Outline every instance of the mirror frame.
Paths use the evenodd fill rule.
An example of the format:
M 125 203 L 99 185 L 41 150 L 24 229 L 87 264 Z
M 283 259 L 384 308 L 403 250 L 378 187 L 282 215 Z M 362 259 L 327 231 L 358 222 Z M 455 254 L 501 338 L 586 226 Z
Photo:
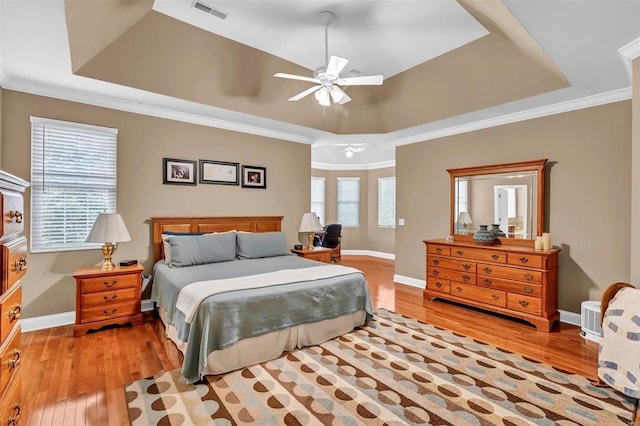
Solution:
M 454 241 L 466 241 L 473 242 L 473 235 L 463 235 L 454 233 L 455 227 L 455 179 L 458 177 L 475 176 L 489 174 L 494 174 L 531 171 L 538 171 L 536 208 L 537 214 L 537 224 L 536 228 L 537 236 L 542 236 L 544 224 L 544 213 L 545 175 L 544 168 L 548 159 L 537 160 L 491 165 L 467 167 L 463 168 L 447 169 L 450 175 L 451 180 L 450 209 L 450 235 L 454 237 Z M 496 238 L 500 244 L 509 245 L 533 247 L 535 242 L 534 239 Z

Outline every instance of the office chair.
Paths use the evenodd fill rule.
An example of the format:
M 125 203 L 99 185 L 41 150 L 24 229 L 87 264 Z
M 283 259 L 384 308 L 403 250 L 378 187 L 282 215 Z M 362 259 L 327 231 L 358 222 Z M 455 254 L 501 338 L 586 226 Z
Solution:
M 340 245 L 341 239 L 341 234 L 342 224 L 329 224 L 324 227 L 324 234 L 321 238 L 317 239 L 314 243 L 315 246 L 319 246 L 327 248 L 334 249 Z M 331 260 L 335 263 L 337 262 L 337 258 L 333 254 Z

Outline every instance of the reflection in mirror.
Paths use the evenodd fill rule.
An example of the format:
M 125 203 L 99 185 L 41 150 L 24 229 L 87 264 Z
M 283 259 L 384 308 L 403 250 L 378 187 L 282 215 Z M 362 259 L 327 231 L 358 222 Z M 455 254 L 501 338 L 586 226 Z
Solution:
M 530 162 L 513 163 L 491 166 L 483 166 L 448 170 L 452 179 L 451 233 L 458 239 L 470 239 L 482 224 L 497 228 L 504 234 L 505 239 L 534 240 L 537 235 L 542 235 L 543 217 L 544 167 L 547 159 Z

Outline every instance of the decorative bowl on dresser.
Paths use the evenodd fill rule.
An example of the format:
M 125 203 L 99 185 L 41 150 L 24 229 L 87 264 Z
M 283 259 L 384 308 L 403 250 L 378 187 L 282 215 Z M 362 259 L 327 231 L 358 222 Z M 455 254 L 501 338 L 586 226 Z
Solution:
M 23 193 L 30 183 L 0 170 L 0 203 L 2 211 L 2 220 L 0 226 L 0 256 L 1 274 L 0 297 L 0 425 L 17 425 L 25 408 L 22 398 L 21 375 L 21 332 L 20 319 L 22 312 L 22 279 L 27 270 L 27 239 L 21 235 L 24 229 L 24 204 Z

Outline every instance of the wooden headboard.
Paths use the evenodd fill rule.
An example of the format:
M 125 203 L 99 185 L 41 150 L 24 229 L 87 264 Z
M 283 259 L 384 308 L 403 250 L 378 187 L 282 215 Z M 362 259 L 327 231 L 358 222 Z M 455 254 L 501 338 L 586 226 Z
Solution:
M 154 264 L 164 256 L 163 252 L 162 233 L 166 231 L 173 232 L 200 232 L 204 233 L 223 232 L 232 230 L 252 232 L 262 232 L 281 231 L 281 222 L 284 216 L 220 216 L 218 217 L 152 217 L 153 229 L 153 242 Z

